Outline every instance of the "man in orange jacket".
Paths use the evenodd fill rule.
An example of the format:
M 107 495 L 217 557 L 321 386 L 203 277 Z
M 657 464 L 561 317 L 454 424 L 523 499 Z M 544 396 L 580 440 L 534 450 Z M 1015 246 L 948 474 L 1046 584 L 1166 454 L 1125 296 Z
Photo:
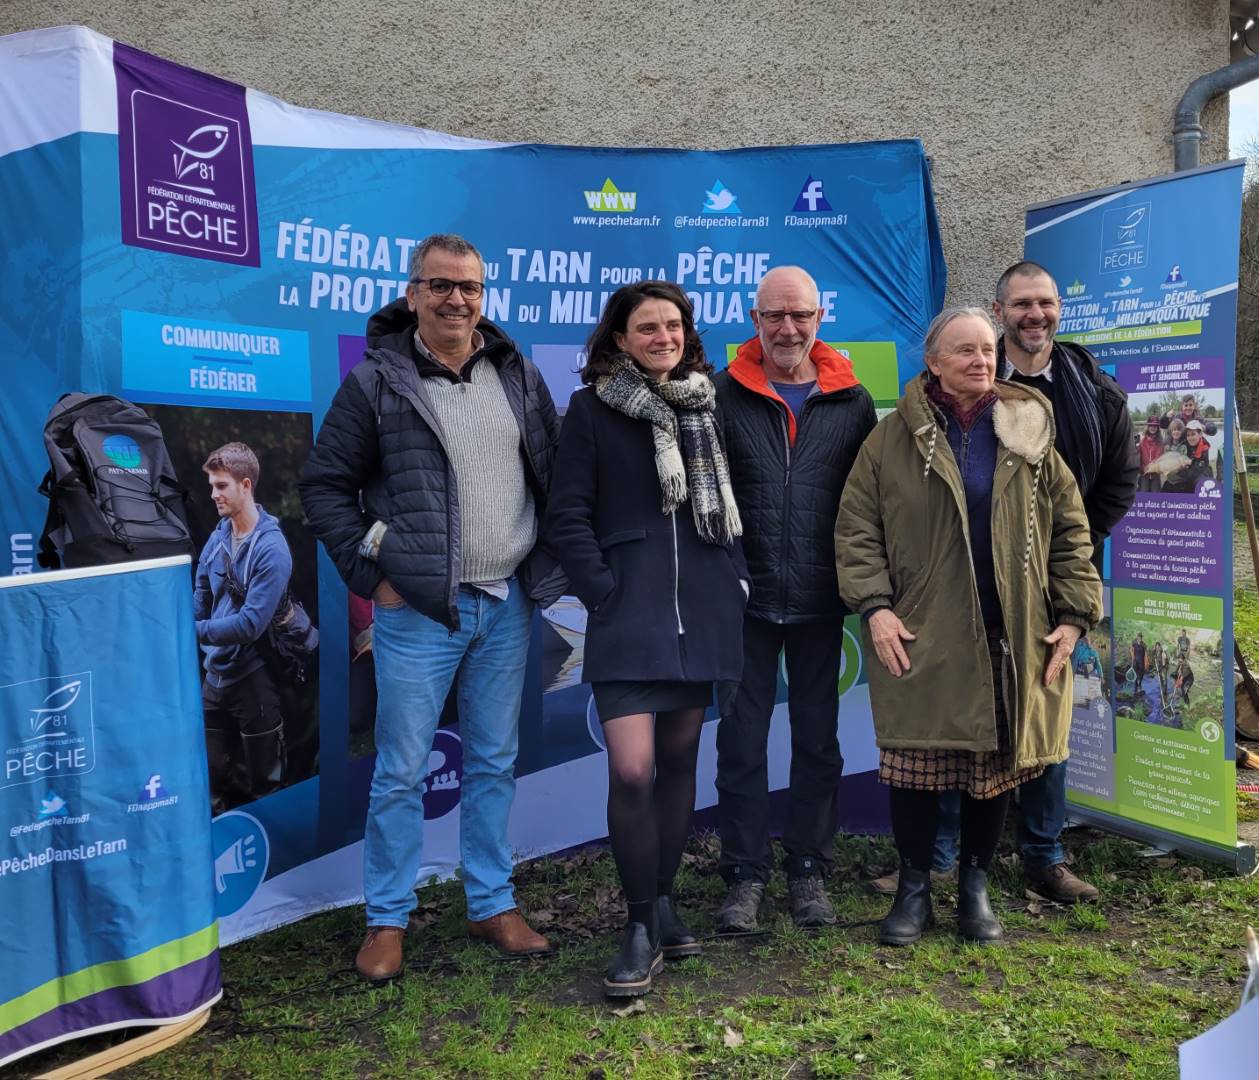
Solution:
M 742 346 L 728 369 L 714 377 L 734 492 L 744 526 L 743 544 L 752 584 L 744 621 L 744 674 L 732 706 L 724 712 L 717 734 L 719 812 L 722 846 L 720 867 L 730 889 L 717 917 L 719 932 L 753 931 L 771 870 L 767 744 L 777 687 L 780 652 L 785 652 L 792 749 L 784 846 L 793 920 L 802 927 L 833 924 L 836 915 L 824 888 L 838 823 L 838 790 L 843 764 L 838 742 L 838 686 L 844 610 L 838 594 L 833 537 L 841 491 L 859 448 L 877 421 L 872 399 L 856 379 L 848 359 L 816 338 L 822 315 L 817 284 L 803 268 L 786 266 L 771 269 L 760 282 L 752 316 L 758 335 Z

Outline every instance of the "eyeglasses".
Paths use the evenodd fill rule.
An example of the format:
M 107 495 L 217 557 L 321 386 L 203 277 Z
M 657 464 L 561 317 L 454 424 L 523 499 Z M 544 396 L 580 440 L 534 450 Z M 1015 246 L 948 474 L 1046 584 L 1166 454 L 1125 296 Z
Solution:
M 453 291 L 457 287 L 464 298 L 471 300 L 479 298 L 484 290 L 484 282 L 472 280 L 455 281 L 440 277 L 416 278 L 410 280 L 412 284 L 424 284 L 432 294 L 438 297 L 445 297 L 450 295 Z
M 812 310 L 763 310 L 758 312 L 760 320 L 770 326 L 780 326 L 788 317 L 797 325 L 807 324 L 813 320 L 817 314 L 817 309 Z

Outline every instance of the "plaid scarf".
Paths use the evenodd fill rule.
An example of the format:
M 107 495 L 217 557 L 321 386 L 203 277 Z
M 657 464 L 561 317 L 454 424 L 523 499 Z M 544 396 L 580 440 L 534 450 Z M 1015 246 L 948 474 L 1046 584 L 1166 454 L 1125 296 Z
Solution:
M 696 529 L 702 541 L 725 546 L 743 531 L 714 417 L 715 391 L 708 377 L 695 371 L 682 380 L 658 382 L 649 379 L 625 353 L 615 357 L 611 373 L 596 380 L 595 388 L 598 398 L 611 408 L 631 418 L 648 420 L 652 428 L 657 472 L 662 493 L 662 513 L 670 515 L 690 497 Z

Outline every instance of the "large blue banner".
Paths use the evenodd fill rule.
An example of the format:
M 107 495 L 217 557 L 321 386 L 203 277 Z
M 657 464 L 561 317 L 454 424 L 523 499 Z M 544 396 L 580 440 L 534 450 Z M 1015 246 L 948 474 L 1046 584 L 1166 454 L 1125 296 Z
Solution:
M 5 304 L 0 312 L 0 354 L 8 359 L 0 403 L 6 445 L 0 475 L 13 497 L 0 506 L 0 530 L 10 543 L 9 573 L 28 571 L 44 508 L 35 491 L 44 463 L 39 429 L 51 403 L 67 389 L 114 392 L 142 404 L 161 424 L 181 478 L 194 492 L 192 531 L 202 544 L 216 521 L 200 466 L 212 449 L 232 439 L 249 443 L 261 459 L 258 501 L 279 520 L 293 556 L 292 590 L 321 626 L 319 677 L 285 689 L 286 789 L 216 820 L 215 857 L 252 836 L 253 859 L 222 879 L 219 900 L 225 942 L 359 895 L 361 841 L 372 759 L 371 605 L 350 596 L 302 523 L 295 479 L 332 394 L 363 351 L 367 318 L 405 290 L 410 254 L 430 232 L 462 232 L 486 259 L 486 311 L 541 368 L 561 409 L 576 384 L 584 344 L 608 295 L 625 282 L 653 276 L 678 282 L 690 295 L 708 355 L 719 366 L 753 331 L 748 313 L 760 279 L 772 265 L 801 264 L 819 280 L 824 317 L 820 336 L 846 351 L 879 405 L 890 405 L 921 364 L 920 341 L 944 294 L 944 273 L 927 162 L 918 141 L 706 152 L 497 145 L 301 109 L 114 43 L 79 27 L 13 36 L 0 44 L 0 132 L 0 193 L 23 212 L 0 219 Z M 510 838 L 523 857 L 605 836 L 606 767 L 580 668 L 586 613 L 567 597 L 538 618 L 521 722 L 520 785 Z M 840 722 L 845 761 L 844 823 L 852 830 L 887 827 L 859 649 L 847 636 Z M 430 758 L 424 878 L 456 865 L 461 753 L 453 715 Z M 789 738 L 781 715 L 772 735 L 771 787 L 785 788 Z M 712 805 L 713 725 L 706 726 L 698 806 Z
M 1026 255 L 1052 271 L 1063 297 L 1059 337 L 1088 347 L 1126 391 L 1142 470 L 1135 502 L 1107 544 L 1106 619 L 1077 652 L 1076 701 L 1068 778 L 1076 813 L 1173 843 L 1203 842 L 1232 859 L 1236 845 L 1232 585 L 1232 507 L 1235 344 L 1243 161 L 1234 162 L 1079 195 L 1032 208 L 1027 213 Z
M 127 1026 L 176 1022 L 215 1002 L 219 994 L 218 939 L 212 885 L 204 740 L 187 557 L 92 570 L 0 578 L 0 779 L 0 933 L 5 961 L 0 966 L 0 1065 L 72 1036 Z

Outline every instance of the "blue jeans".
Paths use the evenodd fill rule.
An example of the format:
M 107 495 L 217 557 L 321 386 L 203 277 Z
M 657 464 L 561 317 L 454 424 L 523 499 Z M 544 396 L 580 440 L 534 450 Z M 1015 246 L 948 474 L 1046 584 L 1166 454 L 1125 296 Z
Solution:
M 1064 862 L 1065 856 L 1060 839 L 1066 820 L 1066 761 L 1045 767 L 1043 774 L 1019 786 L 1020 820 L 1018 843 L 1025 868 L 1037 871 Z M 949 869 L 958 858 L 960 823 L 960 793 L 950 792 L 941 795 L 939 824 L 933 855 L 933 870 Z
M 511 883 L 512 855 L 507 838 L 508 819 L 514 796 L 519 716 L 530 638 L 532 604 L 514 579 L 505 601 L 464 585 L 458 592 L 460 630 L 453 632 L 409 607 L 375 608 L 373 652 L 378 696 L 375 735 L 377 752 L 364 839 L 364 888 L 368 926 L 404 926 L 417 903 L 414 888 L 421 865 L 424 815 L 422 797 L 432 743 L 452 680 L 458 677 L 458 700 L 463 757 L 460 832 L 460 852 L 469 919 L 480 921 L 515 907 Z

